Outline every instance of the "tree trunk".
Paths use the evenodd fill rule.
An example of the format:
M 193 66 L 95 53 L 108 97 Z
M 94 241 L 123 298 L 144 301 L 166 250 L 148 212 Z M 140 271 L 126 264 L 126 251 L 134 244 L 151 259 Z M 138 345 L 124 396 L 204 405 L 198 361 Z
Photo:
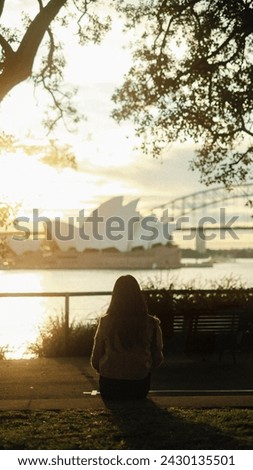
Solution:
M 2 73 L 0 76 L 0 103 L 11 89 L 21 82 L 25 80 L 31 76 L 32 72 L 33 63 L 40 45 L 47 30 L 51 22 L 57 15 L 60 10 L 67 2 L 67 0 L 50 0 L 46 6 L 41 10 L 28 27 L 16 52 L 14 52 L 6 57 Z

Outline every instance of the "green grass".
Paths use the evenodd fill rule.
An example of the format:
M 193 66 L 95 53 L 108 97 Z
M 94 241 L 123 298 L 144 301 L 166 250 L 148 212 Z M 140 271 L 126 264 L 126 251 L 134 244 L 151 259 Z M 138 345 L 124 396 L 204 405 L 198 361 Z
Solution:
M 110 408 L 95 410 L 34 411 L 0 411 L 0 449 L 77 449 L 151 449 L 227 449 L 253 449 L 253 409 L 186 409 L 176 408 L 162 409 L 149 402 L 145 404 L 137 404 L 115 405 Z

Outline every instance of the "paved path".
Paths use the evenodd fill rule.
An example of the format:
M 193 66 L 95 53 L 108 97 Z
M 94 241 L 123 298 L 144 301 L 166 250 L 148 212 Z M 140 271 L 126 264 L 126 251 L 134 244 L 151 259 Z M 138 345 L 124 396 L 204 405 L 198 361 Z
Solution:
M 224 395 L 200 396 L 159 396 L 150 394 L 149 399 L 161 408 L 168 408 L 173 407 L 201 409 L 206 408 L 253 408 L 253 396 L 228 396 Z M 41 410 L 45 409 L 50 410 L 77 409 L 105 409 L 107 406 L 100 397 L 87 397 L 83 398 L 67 398 L 63 399 L 59 398 L 51 399 L 37 399 L 25 400 L 21 399 L 11 400 L 0 400 L 0 410 Z M 132 406 L 138 406 L 138 402 L 132 402 Z M 117 405 L 123 406 L 119 402 Z
M 91 391 L 98 389 L 98 376 L 90 367 L 88 359 L 78 358 L 68 358 L 46 359 L 41 359 L 0 361 L 0 409 L 33 409 L 102 408 L 106 406 L 99 395 L 90 395 Z M 252 372 L 253 358 L 252 353 L 238 357 L 238 363 L 234 365 L 229 357 L 220 364 L 215 357 L 203 362 L 198 358 L 172 357 L 160 368 L 153 374 L 150 398 L 158 405 L 164 407 L 192 407 L 196 408 L 209 407 L 253 407 L 253 376 Z

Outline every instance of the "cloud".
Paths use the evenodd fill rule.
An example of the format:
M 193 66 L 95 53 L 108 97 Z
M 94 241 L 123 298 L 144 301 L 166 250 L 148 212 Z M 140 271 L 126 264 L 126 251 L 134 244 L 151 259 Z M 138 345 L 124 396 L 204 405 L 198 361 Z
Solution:
M 95 159 L 92 164 L 88 162 L 80 164 L 80 170 L 86 173 L 95 176 L 100 187 L 100 192 L 110 184 L 112 188 L 112 195 L 118 195 L 113 192 L 115 182 L 118 182 L 117 187 L 121 187 L 121 194 L 128 196 L 137 196 L 142 198 L 141 205 L 148 207 L 152 207 L 164 203 L 177 197 L 192 193 L 198 190 L 203 190 L 207 188 L 199 182 L 199 174 L 189 170 L 189 163 L 193 156 L 194 149 L 192 145 L 184 146 L 175 148 L 168 157 L 161 160 L 150 157 L 138 156 L 133 156 L 128 163 L 120 165 L 120 150 L 118 155 L 119 165 L 116 166 L 108 164 L 103 166 L 97 165 Z

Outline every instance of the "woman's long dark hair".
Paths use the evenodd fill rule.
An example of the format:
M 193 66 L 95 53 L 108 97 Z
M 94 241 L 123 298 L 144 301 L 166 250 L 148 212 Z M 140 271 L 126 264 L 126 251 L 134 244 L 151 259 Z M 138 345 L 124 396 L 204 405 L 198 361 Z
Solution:
M 147 322 L 148 316 L 147 307 L 139 285 L 136 279 L 130 275 L 126 275 L 118 278 L 114 286 L 111 301 L 107 313 L 110 317 L 110 333 L 113 344 L 114 343 L 113 339 L 117 336 L 121 344 L 125 349 L 129 349 L 135 345 L 141 345 L 145 342 L 147 331 Z

